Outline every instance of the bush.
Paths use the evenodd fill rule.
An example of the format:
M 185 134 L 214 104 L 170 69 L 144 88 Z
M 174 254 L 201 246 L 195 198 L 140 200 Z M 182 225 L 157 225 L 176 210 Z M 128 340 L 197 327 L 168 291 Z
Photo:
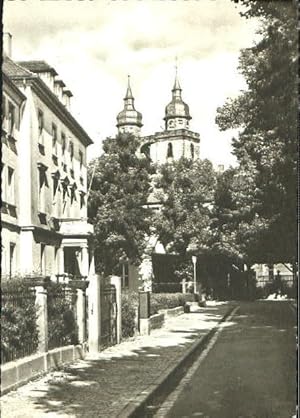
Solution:
M 35 304 L 35 292 L 25 281 L 18 278 L 7 281 L 2 280 L 1 287 L 1 362 L 3 363 L 35 353 L 38 346 L 38 331 L 36 323 L 37 319 L 37 312 Z
M 78 343 L 78 328 L 75 319 L 74 310 L 76 299 L 76 295 L 75 291 L 66 291 L 66 287 L 64 284 L 50 283 L 47 288 L 48 296 L 47 302 L 48 316 L 48 326 L 49 348 L 55 348 L 55 347 Z
M 150 311 L 151 315 L 157 314 L 159 310 L 164 309 L 169 309 L 181 306 L 185 307 L 186 303 L 186 302 L 195 300 L 194 299 L 194 295 L 192 294 L 172 293 L 153 293 L 151 294 L 150 303 L 151 304 Z
M 160 283 L 153 283 L 152 286 L 152 292 L 155 293 L 165 293 L 163 292 L 170 293 L 176 293 L 181 292 L 182 288 L 182 284 L 178 282 L 170 282 L 162 283 L 164 282 Z
M 122 294 L 122 338 L 126 338 L 134 336 L 135 332 L 136 325 L 136 310 L 138 306 L 138 293 L 131 291 L 123 291 Z

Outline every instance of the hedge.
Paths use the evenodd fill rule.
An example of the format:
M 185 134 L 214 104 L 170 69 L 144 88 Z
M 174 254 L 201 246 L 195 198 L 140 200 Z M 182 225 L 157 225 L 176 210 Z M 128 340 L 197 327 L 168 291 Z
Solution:
M 35 304 L 35 292 L 24 280 L 11 278 L 7 281 L 2 279 L 1 288 L 1 363 L 14 360 L 36 352 L 38 345 L 37 312 Z
M 194 294 L 170 293 L 151 293 L 150 300 L 150 314 L 152 315 L 157 314 L 159 310 L 164 309 L 169 309 L 174 308 L 180 306 L 185 306 L 186 302 L 194 301 Z
M 126 338 L 134 336 L 135 332 L 136 324 L 136 312 L 138 305 L 138 293 L 133 291 L 122 291 L 122 301 L 121 299 L 122 307 L 122 338 Z

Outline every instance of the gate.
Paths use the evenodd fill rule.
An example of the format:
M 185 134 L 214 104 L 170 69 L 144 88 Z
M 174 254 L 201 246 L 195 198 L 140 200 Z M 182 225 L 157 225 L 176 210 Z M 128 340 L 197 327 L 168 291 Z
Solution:
M 100 319 L 101 323 L 100 342 L 101 349 L 112 345 L 117 344 L 117 311 L 116 292 L 116 287 L 110 284 L 109 280 L 105 279 L 101 281 L 100 290 L 100 308 L 101 312 Z

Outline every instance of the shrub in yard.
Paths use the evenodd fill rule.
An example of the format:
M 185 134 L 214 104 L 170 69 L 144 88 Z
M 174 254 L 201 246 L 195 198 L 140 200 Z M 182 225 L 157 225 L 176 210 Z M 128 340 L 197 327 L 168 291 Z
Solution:
M 12 279 L 6 280 L 2 279 L 1 286 L 1 361 L 2 363 L 26 356 L 36 352 L 38 345 L 38 331 L 36 323 L 37 319 L 37 312 L 35 304 L 35 295 L 34 291 L 23 279 Z
M 76 294 L 74 291 L 66 290 L 66 286 L 64 284 L 56 283 L 49 283 L 47 290 L 48 296 L 47 300 L 48 320 L 48 326 L 49 348 L 55 348 L 55 347 L 78 343 L 78 328 L 75 319 L 74 310 L 76 299 Z
M 122 337 L 125 338 L 132 337 L 135 332 L 135 324 L 136 310 L 138 306 L 138 293 L 131 291 L 122 292 Z
M 174 308 L 179 306 L 183 306 L 184 307 L 187 301 L 194 301 L 193 297 L 195 297 L 191 294 L 173 293 L 153 293 L 152 292 L 150 302 L 151 300 L 151 307 L 150 309 L 151 315 L 158 313 L 159 310 L 164 309 L 169 309 Z

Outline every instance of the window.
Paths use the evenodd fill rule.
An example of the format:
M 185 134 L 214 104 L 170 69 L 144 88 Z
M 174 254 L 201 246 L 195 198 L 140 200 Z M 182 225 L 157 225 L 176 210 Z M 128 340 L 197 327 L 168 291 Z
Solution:
M 58 274 L 59 274 L 59 247 L 55 247 L 54 250 L 54 263 L 55 273 Z
M 38 133 L 40 138 L 42 139 L 42 137 L 44 126 L 44 116 L 42 111 L 40 110 L 38 110 Z
M 57 156 L 57 128 L 55 124 L 52 124 L 52 154 L 55 156 Z
M 70 159 L 72 163 L 74 156 L 74 146 L 73 142 L 70 142 L 69 148 L 70 152 Z
M 173 158 L 173 148 L 172 143 L 168 143 L 167 156 L 167 158 Z
M 66 144 L 66 137 L 64 133 L 61 133 L 61 137 L 62 151 L 62 155 L 65 156 Z
M 1 197 L 2 201 L 6 201 L 6 167 L 2 162 L 1 164 Z
M 85 207 L 85 194 L 82 190 L 80 193 L 80 208 L 82 211 Z
M 45 275 L 46 273 L 45 253 L 45 249 L 46 245 L 43 243 L 41 243 L 40 246 L 40 271 L 42 275 Z
M 194 159 L 194 145 L 192 144 L 190 145 L 191 153 L 191 158 Z
M 53 201 L 55 198 L 58 190 L 59 182 L 59 173 L 58 171 L 54 173 L 52 173 L 52 185 L 53 197 Z
M 2 96 L 2 108 L 1 117 L 2 123 L 5 118 L 6 116 L 6 97 L 4 96 Z
M 9 278 L 13 277 L 12 276 L 15 271 L 15 247 L 16 247 L 15 243 L 10 243 L 9 262 Z
M 64 214 L 68 206 L 68 201 L 69 191 L 68 189 L 69 181 L 67 177 L 63 178 L 65 179 L 61 179 L 62 195 L 62 210 Z
M 7 180 L 8 188 L 8 203 L 13 204 L 15 203 L 15 174 L 14 169 L 8 166 L 8 176 Z
M 76 196 L 76 184 L 74 183 L 71 188 L 71 194 L 70 199 L 71 197 L 70 201 L 71 199 L 71 205 L 75 202 L 77 201 Z
M 45 198 L 46 192 L 45 188 L 48 187 L 47 174 L 46 176 L 47 167 L 40 163 L 38 165 L 38 208 L 39 212 L 45 213 L 45 206 L 46 208 L 45 202 Z
M 79 156 L 80 170 L 82 169 L 83 163 L 83 153 L 80 149 L 79 152 Z
M 8 130 L 9 134 L 13 134 L 13 132 L 15 125 L 15 106 L 11 103 L 9 101 L 8 114 Z

